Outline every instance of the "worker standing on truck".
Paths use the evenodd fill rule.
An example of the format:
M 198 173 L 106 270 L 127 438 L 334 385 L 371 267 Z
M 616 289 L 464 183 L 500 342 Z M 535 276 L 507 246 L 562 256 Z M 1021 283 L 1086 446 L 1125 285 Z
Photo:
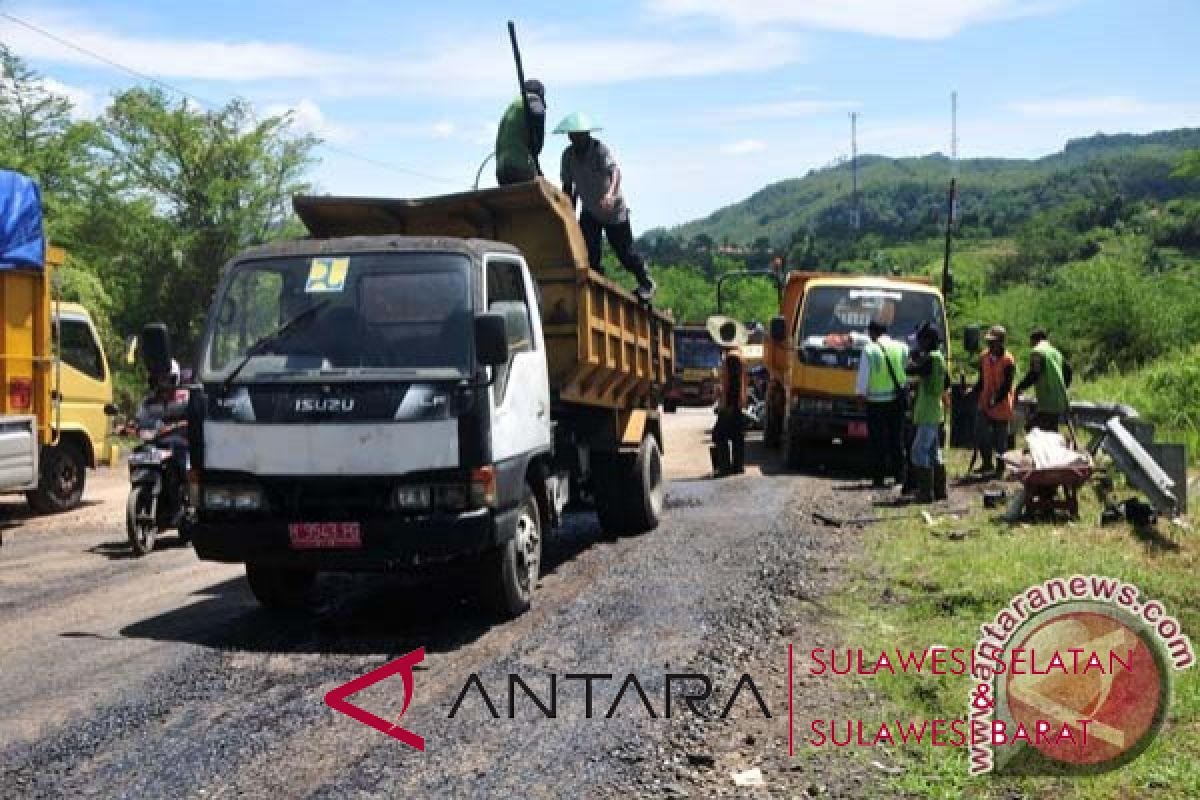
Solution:
M 1002 477 L 1004 468 L 998 458 L 1007 448 L 1009 429 L 1014 413 L 1014 387 L 1016 372 L 1016 360 L 1006 347 L 1007 330 L 1001 325 L 993 325 L 984 338 L 988 348 L 981 354 L 979 378 L 972 392 L 977 395 L 979 414 L 977 432 L 982 463 L 980 473 Z
M 911 461 L 918 493 L 918 502 L 927 503 L 947 498 L 946 474 L 941 445 L 942 430 L 945 419 L 943 396 L 949 385 L 945 356 L 940 347 L 941 339 L 939 332 L 932 324 L 927 323 L 920 328 L 917 336 L 918 350 L 908 368 L 908 373 L 919 377 L 913 411 L 913 421 L 916 429 L 912 448 Z
M 628 209 L 621 191 L 621 171 L 610 149 L 590 133 L 601 129 L 585 113 L 573 112 L 562 120 L 553 132 L 568 135 L 571 143 L 563 152 L 561 163 L 562 190 L 575 202 L 577 198 L 582 206 L 579 221 L 587 248 L 590 267 L 603 275 L 602 245 L 605 235 L 622 266 L 633 274 L 638 282 L 637 294 L 644 301 L 649 301 L 654 294 L 655 284 L 648 274 L 644 260 L 635 250 Z
M 1047 332 L 1042 328 L 1036 328 L 1030 335 L 1031 354 L 1029 372 L 1016 388 L 1017 394 L 1030 387 L 1034 387 L 1036 398 L 1036 410 L 1028 428 L 1052 432 L 1058 432 L 1060 426 L 1069 410 L 1069 399 L 1067 390 L 1072 380 L 1072 369 L 1059 350 L 1049 343 Z
M 537 160 L 542 150 L 544 141 L 546 107 L 544 86 L 539 80 L 529 79 L 524 82 L 524 98 L 518 96 L 509 104 L 498 127 L 495 147 L 497 183 L 501 186 L 531 181 L 539 174 Z M 525 111 L 528 103 L 528 115 Z
M 869 445 L 875 457 L 873 465 L 873 486 L 883 488 L 887 476 L 892 476 L 898 486 L 904 484 L 905 468 L 904 426 L 907 407 L 907 378 L 905 367 L 908 356 L 908 346 L 887 336 L 887 325 L 878 318 L 873 318 L 868 325 L 868 334 L 871 340 L 863 350 L 858 369 L 855 394 L 866 400 L 868 436 Z
M 725 350 L 720 368 L 720 392 L 717 409 L 717 422 L 713 429 L 713 442 L 712 461 L 716 475 L 742 474 L 744 470 L 745 436 L 745 423 L 743 412 L 746 403 L 747 385 L 744 361 L 740 349 L 730 341 L 734 338 L 731 334 L 721 342 Z

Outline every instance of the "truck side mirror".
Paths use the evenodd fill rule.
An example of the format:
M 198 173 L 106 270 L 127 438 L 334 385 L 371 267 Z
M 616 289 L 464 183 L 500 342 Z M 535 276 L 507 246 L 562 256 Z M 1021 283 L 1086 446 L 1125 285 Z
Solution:
M 488 312 L 476 314 L 474 322 L 476 359 L 481 365 L 496 367 L 507 364 L 509 355 L 506 320 L 504 314 Z
M 981 329 L 979 325 L 970 325 L 964 328 L 963 335 L 963 345 L 966 353 L 976 353 L 980 350 L 981 344 Z
M 772 340 L 778 343 L 783 343 L 787 337 L 787 330 L 786 321 L 783 316 L 775 316 L 770 320 L 769 327 L 769 334 Z
M 138 341 L 138 347 L 143 365 L 151 374 L 170 371 L 172 357 L 169 334 L 166 325 L 162 323 L 151 323 L 144 326 Z

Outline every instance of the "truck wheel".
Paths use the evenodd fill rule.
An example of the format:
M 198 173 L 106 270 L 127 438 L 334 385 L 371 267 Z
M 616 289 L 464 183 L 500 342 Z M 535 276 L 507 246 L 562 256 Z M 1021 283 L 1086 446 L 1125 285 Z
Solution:
M 766 406 L 765 415 L 766 419 L 764 425 L 764 443 L 767 448 L 773 449 L 779 446 L 782 436 L 782 420 L 777 412 L 772 411 L 769 401 Z
M 311 605 L 312 591 L 316 576 L 314 571 L 301 569 L 274 567 L 248 563 L 246 567 L 248 583 L 255 597 L 263 607 L 273 610 L 305 610 Z
M 806 442 L 798 436 L 794 435 L 787 436 L 786 457 L 786 461 L 789 468 L 799 470 L 807 468 L 810 464 L 810 453 Z
M 44 448 L 42 452 L 38 487 L 26 494 L 30 506 L 38 513 L 50 514 L 65 512 L 80 504 L 84 491 L 86 478 L 86 467 L 84 455 L 78 446 L 67 440 L 63 440 L 56 446 Z
M 591 482 L 595 508 L 602 529 L 608 536 L 616 536 L 627 532 L 630 526 L 626 519 L 626 508 L 622 497 L 624 487 L 622 479 L 622 472 L 626 465 L 621 455 L 608 453 L 604 454 L 594 453 L 592 457 L 592 475 Z
M 656 439 L 648 434 L 642 442 L 637 455 L 630 465 L 631 469 L 628 474 L 626 490 L 622 494 L 621 501 L 625 507 L 624 517 L 628 533 L 643 533 L 658 527 L 662 512 L 665 492 L 661 454 Z
M 505 544 L 484 556 L 482 583 L 484 600 L 489 611 L 502 619 L 512 619 L 530 609 L 534 588 L 540 576 L 542 533 L 539 510 L 532 493 L 527 491 L 518 514 L 514 534 Z

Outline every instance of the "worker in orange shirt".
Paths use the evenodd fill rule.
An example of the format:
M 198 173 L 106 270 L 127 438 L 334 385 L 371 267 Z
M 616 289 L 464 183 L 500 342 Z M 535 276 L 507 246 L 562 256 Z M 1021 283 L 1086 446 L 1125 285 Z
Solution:
M 979 472 L 986 476 L 1003 477 L 1004 466 L 998 457 L 1007 450 L 1010 425 L 1014 415 L 1016 364 L 1015 358 L 1006 348 L 1007 331 L 1002 325 L 993 325 L 984 337 L 988 348 L 981 354 L 979 379 L 973 391 L 977 396 L 979 414 L 976 435 L 982 462 Z

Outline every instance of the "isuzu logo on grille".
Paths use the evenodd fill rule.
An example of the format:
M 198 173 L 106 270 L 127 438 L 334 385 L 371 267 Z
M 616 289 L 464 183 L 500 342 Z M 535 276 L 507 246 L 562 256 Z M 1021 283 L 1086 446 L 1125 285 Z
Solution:
M 355 398 L 317 397 L 303 397 L 295 399 L 295 413 L 349 413 L 353 411 L 355 404 Z

